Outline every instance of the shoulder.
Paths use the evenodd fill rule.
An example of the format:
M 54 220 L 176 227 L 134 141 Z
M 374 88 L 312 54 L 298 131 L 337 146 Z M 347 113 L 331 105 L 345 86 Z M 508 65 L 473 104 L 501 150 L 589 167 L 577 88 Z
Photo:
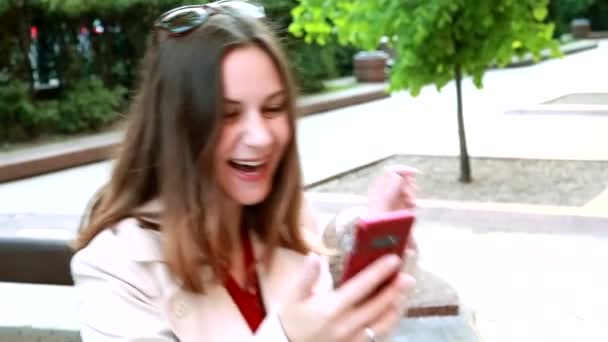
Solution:
M 139 287 L 146 292 L 157 292 L 158 289 L 151 286 L 158 283 L 158 279 L 151 279 L 157 276 L 155 270 L 160 267 L 165 269 L 160 232 L 140 227 L 136 219 L 129 218 L 120 222 L 113 227 L 106 229 L 98 234 L 87 246 L 75 253 L 71 261 L 71 269 L 75 284 L 78 286 L 90 280 L 109 279 L 115 281 L 121 281 Z
M 164 261 L 160 232 L 153 230 L 141 227 L 136 219 L 132 218 L 128 218 L 118 223 L 113 227 L 110 227 L 101 232 L 84 248 L 77 252 L 77 255 L 90 258 L 121 258 L 139 262 L 145 262 Z
M 74 290 L 79 319 L 81 320 L 81 333 L 83 341 L 108 341 L 112 340 L 147 341 L 169 341 L 165 336 L 171 336 L 171 329 L 166 318 L 167 304 L 173 289 L 161 251 L 160 233 L 140 227 L 135 219 L 126 219 L 98 234 L 87 246 L 76 253 L 71 261 L 71 271 L 75 286 Z

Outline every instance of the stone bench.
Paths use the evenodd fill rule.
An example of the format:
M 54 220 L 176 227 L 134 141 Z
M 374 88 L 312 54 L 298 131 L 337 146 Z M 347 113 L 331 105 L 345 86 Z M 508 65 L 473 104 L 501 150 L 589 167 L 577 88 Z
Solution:
M 0 282 L 59 285 L 72 285 L 69 264 L 72 254 L 67 240 L 59 239 L 43 239 L 42 236 L 65 236 L 69 234 L 56 234 L 60 231 L 73 231 L 78 224 L 79 217 L 52 215 L 0 215 L 0 226 L 3 232 L 0 236 Z M 417 278 L 417 287 L 410 301 L 408 316 L 413 317 L 436 315 L 458 315 L 458 298 L 456 293 L 445 281 L 426 270 L 416 268 L 408 270 Z M 343 259 L 339 256 L 332 259 L 332 264 L 341 263 Z M 327 236 L 336 234 L 332 232 L 326 232 Z M 36 237 L 33 232 L 38 233 Z
M 71 290 L 72 281 L 69 269 L 69 263 L 73 252 L 68 247 L 68 237 L 72 237 L 79 222 L 78 216 L 46 215 L 0 215 L 0 292 L 0 302 L 3 302 L 4 315 L 0 314 L 0 341 L 13 342 L 38 341 L 79 341 L 73 294 Z M 410 305 L 407 316 L 402 325 L 407 326 L 401 336 L 411 336 L 397 341 L 413 341 L 412 336 L 429 336 L 435 334 L 439 336 L 448 336 L 445 331 L 427 327 L 439 324 L 436 318 L 446 317 L 444 329 L 451 330 L 450 324 L 462 327 L 467 327 L 467 319 L 460 315 L 458 296 L 451 286 L 434 274 L 426 270 L 415 268 L 412 272 L 417 279 L 417 286 L 410 300 Z M 326 207 L 320 207 L 325 218 L 333 212 Z M 435 341 L 454 341 L 438 337 Z M 33 302 L 24 305 L 27 300 Z
M 69 268 L 69 263 L 73 253 L 69 246 L 69 239 L 73 236 L 79 221 L 78 216 L 18 214 L 20 215 L 0 215 L 0 282 L 58 285 L 73 285 Z

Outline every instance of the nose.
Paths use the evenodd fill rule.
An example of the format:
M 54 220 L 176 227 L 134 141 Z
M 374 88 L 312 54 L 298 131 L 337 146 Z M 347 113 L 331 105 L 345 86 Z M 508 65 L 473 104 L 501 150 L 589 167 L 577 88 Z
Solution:
M 259 110 L 249 110 L 246 116 L 243 129 L 243 139 L 245 144 L 250 147 L 259 148 L 265 148 L 273 144 L 273 136 L 268 122 Z

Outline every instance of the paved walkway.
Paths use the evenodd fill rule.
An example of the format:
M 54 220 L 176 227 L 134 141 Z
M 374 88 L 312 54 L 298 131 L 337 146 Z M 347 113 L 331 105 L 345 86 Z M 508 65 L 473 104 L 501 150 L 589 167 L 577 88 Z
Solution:
M 488 71 L 483 90 L 476 90 L 469 80 L 464 82 L 464 98 L 465 118 L 471 156 L 535 158 L 608 160 L 608 116 L 554 115 L 530 115 L 504 114 L 510 109 L 542 103 L 569 93 L 584 92 L 608 92 L 608 69 L 604 66 L 608 57 L 608 41 L 603 41 L 597 49 L 568 56 L 563 59 L 546 61 L 538 65 L 513 69 Z M 299 139 L 305 182 L 311 183 L 335 174 L 395 153 L 439 155 L 456 155 L 458 151 L 454 84 L 449 84 L 439 93 L 432 87 L 426 87 L 416 99 L 403 92 L 395 94 L 387 99 L 302 118 L 298 122 Z M 103 162 L 0 185 L 0 213 L 29 212 L 64 214 L 80 214 L 91 195 L 109 176 L 110 162 Z
M 483 341 L 501 342 L 514 341 L 608 341 L 608 332 L 606 328 L 605 309 L 608 305 L 608 296 L 604 295 L 608 283 L 608 275 L 602 266 L 608 262 L 608 239 L 590 235 L 570 235 L 500 232 L 488 226 L 479 231 L 470 227 L 440 226 L 427 222 L 423 229 L 417 228 L 417 236 L 422 254 L 420 260 L 422 265 L 444 278 L 457 290 L 464 303 L 474 309 L 474 326 Z
M 598 214 L 608 215 L 608 189 L 607 189 L 595 198 L 585 205 L 581 210 L 583 212 L 591 215 Z

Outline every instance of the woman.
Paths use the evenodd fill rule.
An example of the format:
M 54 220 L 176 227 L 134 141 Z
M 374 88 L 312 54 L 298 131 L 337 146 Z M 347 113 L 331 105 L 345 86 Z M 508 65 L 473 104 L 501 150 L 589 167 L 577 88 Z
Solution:
M 155 43 L 149 48 L 144 63 L 140 89 L 131 108 L 131 120 L 110 181 L 94 201 L 80 233 L 72 267 L 83 325 L 81 333 L 84 342 L 97 341 L 374 341 L 390 333 L 403 313 L 406 295 L 414 281 L 403 273 L 375 296 L 367 296 L 401 266 L 397 257 L 380 260 L 334 291 L 326 261 L 319 256 L 321 233 L 303 205 L 300 169 L 295 138 L 295 93 L 285 60 L 271 33 L 260 20 L 264 9 L 245 2 L 221 2 L 208 5 L 186 7 L 167 12 L 156 22 Z M 389 171 L 370 198 L 370 210 L 391 210 L 412 206 L 410 179 Z

